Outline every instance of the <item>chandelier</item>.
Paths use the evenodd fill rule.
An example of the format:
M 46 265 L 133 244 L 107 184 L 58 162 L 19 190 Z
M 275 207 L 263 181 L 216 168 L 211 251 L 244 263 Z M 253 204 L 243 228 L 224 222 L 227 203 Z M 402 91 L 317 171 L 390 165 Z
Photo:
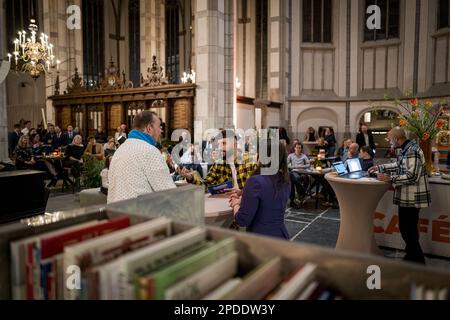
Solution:
M 17 71 L 20 65 L 23 72 L 28 72 L 32 78 L 37 79 L 41 74 L 50 73 L 50 68 L 54 67 L 56 62 L 57 71 L 59 71 L 59 67 L 60 61 L 55 59 L 53 52 L 53 44 L 49 43 L 49 38 L 46 34 L 41 33 L 40 38 L 40 42 L 35 41 L 38 29 L 35 19 L 31 19 L 29 27 L 30 37 L 27 38 L 28 33 L 25 31 L 18 31 L 19 38 L 17 38 L 13 41 L 14 45 L 14 51 L 12 54 L 8 53 L 8 57 L 10 62 L 12 57 L 14 57 L 16 69 Z
M 183 84 L 190 83 L 195 83 L 196 81 L 196 74 L 194 70 L 191 70 L 191 72 L 187 74 L 186 72 L 183 72 L 183 76 L 181 77 L 181 81 Z

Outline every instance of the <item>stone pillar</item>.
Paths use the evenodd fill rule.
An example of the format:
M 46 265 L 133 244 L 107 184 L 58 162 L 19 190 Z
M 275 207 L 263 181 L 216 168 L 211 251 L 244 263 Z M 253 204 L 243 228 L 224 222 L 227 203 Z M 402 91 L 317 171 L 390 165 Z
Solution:
M 195 141 L 201 141 L 201 135 L 204 130 L 211 128 L 233 127 L 233 110 L 235 104 L 234 73 L 234 47 L 233 43 L 234 23 L 234 8 L 235 2 L 231 0 L 199 0 L 196 5 L 195 14 L 195 56 L 197 77 L 196 81 L 197 85 L 194 121 L 194 131 Z
M 8 161 L 8 132 L 7 111 L 6 88 L 6 78 L 0 84 L 0 161 Z M 7 39 L 6 32 L 6 23 L 4 5 L 3 0 L 0 0 L 0 62 L 2 67 L 4 63 L 3 60 L 7 60 L 7 47 L 6 43 Z
M 64 92 L 68 83 L 67 79 L 71 77 L 74 73 L 75 67 L 82 71 L 83 69 L 83 44 L 82 29 L 78 29 L 70 30 L 67 26 L 67 20 L 70 16 L 67 12 L 68 5 L 64 2 L 59 0 L 43 0 L 43 22 L 39 22 L 39 28 L 49 36 L 49 40 L 54 46 L 54 54 L 57 59 L 61 61 L 60 68 L 60 82 L 64 83 L 60 89 L 60 95 Z M 46 89 L 46 97 L 54 95 L 55 88 L 54 87 L 56 79 L 56 67 L 51 75 L 46 75 L 45 83 Z M 46 112 L 47 122 L 55 123 L 55 112 L 51 100 L 47 99 L 46 104 Z M 69 4 L 76 5 L 81 9 L 82 0 L 74 0 Z M 61 128 L 64 130 L 67 128 Z
M 269 0 L 269 45 L 270 49 L 269 62 L 269 100 L 276 101 L 283 103 L 280 114 L 280 122 L 281 126 L 288 128 L 289 111 L 286 97 L 288 96 L 289 82 L 290 73 L 288 68 L 289 60 L 289 14 L 290 4 L 289 0 Z
M 140 19 L 141 57 L 141 72 L 146 78 L 146 71 L 152 64 L 152 59 L 153 55 L 156 55 L 158 63 L 165 68 L 165 48 L 164 44 L 165 34 L 165 12 L 164 1 L 160 0 L 140 0 Z

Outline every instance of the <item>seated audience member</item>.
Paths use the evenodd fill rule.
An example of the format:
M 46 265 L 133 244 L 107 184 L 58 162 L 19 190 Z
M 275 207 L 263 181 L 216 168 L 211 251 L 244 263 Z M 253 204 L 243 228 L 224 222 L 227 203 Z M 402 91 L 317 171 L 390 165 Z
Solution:
M 328 147 L 326 143 L 324 138 L 323 137 L 319 137 L 317 141 L 317 146 L 316 144 L 315 148 L 317 151 L 318 152 L 323 149 L 326 153 L 326 156 L 328 156 Z
M 351 144 L 353 143 L 351 139 L 348 139 L 343 141 L 342 146 L 338 149 L 338 153 L 337 154 L 342 162 L 344 162 L 347 160 L 348 156 L 348 151 Z
M 68 145 L 65 153 L 64 166 L 70 168 L 72 172 L 73 177 L 77 179 L 81 177 L 81 170 L 83 165 L 83 161 L 82 157 L 84 153 L 84 147 L 82 144 L 82 136 L 78 135 L 74 137 L 72 144 Z
M 103 146 L 95 141 L 97 140 L 92 136 L 89 137 L 89 142 L 86 148 L 85 153 L 86 154 L 94 157 L 98 160 L 103 160 Z
M 374 164 L 372 150 L 369 146 L 362 146 L 360 150 L 360 159 L 363 172 L 364 171 L 368 171 L 368 169 L 374 166 Z
M 224 130 L 215 138 L 222 150 L 222 157 L 213 164 L 208 173 L 206 179 L 201 179 L 199 175 L 194 174 L 185 168 L 182 171 L 182 175 L 186 180 L 187 182 L 199 185 L 212 186 L 229 181 L 233 181 L 233 188 L 243 190 L 245 183 L 255 170 L 257 165 L 249 162 L 248 158 L 244 154 L 243 161 L 239 161 L 237 145 L 237 137 L 233 130 Z
M 29 121 L 25 121 L 24 124 L 25 127 L 21 131 L 23 135 L 29 135 L 29 133 L 31 129 L 32 124 L 31 121 L 27 120 Z
M 15 164 L 17 169 L 31 169 L 48 172 L 51 176 L 51 181 L 48 186 L 48 187 L 56 185 L 57 179 L 57 174 L 54 168 L 51 164 L 46 161 L 36 161 L 34 156 L 32 147 L 30 143 L 28 135 L 23 135 L 19 140 L 18 144 L 15 150 Z
M 14 127 L 14 131 L 10 132 L 8 135 L 8 145 L 9 155 L 12 156 L 15 150 L 19 140 L 22 135 L 21 128 L 20 124 L 15 124 Z
M 262 169 L 272 164 L 264 165 L 260 163 L 255 172 L 247 181 L 240 197 L 234 193 L 230 199 L 230 205 L 235 215 L 235 221 L 239 226 L 247 228 L 247 231 L 262 235 L 285 239 L 289 239 L 289 235 L 286 227 L 284 221 L 285 212 L 290 193 L 289 174 L 287 166 L 287 153 L 284 145 L 281 142 L 278 147 L 279 157 L 278 170 L 275 174 L 269 175 L 265 175 L 261 174 Z M 267 154 L 269 155 L 275 151 L 271 150 L 270 141 L 267 144 Z
M 305 194 L 309 183 L 308 177 L 297 171 L 302 170 L 309 169 L 311 166 L 309 159 L 303 152 L 303 145 L 298 141 L 294 146 L 294 153 L 290 154 L 287 158 L 287 163 L 290 170 L 289 174 L 290 176 L 291 187 L 290 200 L 290 207 L 298 209 L 299 207 L 295 202 L 295 192 L 297 191 L 298 196 L 302 198 Z
M 31 143 L 33 154 L 34 156 L 38 156 L 42 155 L 42 143 L 40 140 L 40 135 L 38 134 L 33 135 L 35 136 L 30 137 L 31 139 Z
M 304 141 L 307 142 L 316 142 L 318 137 L 317 137 L 315 129 L 313 127 L 309 127 L 308 130 L 305 135 Z
M 104 157 L 113 156 L 117 148 L 115 144 L 115 142 L 113 137 L 109 137 L 108 140 L 108 142 L 104 144 L 103 148 L 104 150 Z
M 52 147 L 55 151 L 63 146 L 66 146 L 67 141 L 67 137 L 63 133 L 58 125 L 54 127 L 55 132 L 52 142 Z
M 297 143 L 300 143 L 300 140 L 298 139 L 294 139 L 293 142 L 293 144 L 291 148 L 290 148 L 288 153 L 289 155 L 294 153 L 295 152 L 295 148 Z
M 33 156 L 33 154 L 28 135 L 22 135 L 19 139 L 19 140 L 14 152 L 15 156 L 15 160 L 16 162 L 15 164 L 17 169 L 21 170 L 22 169 L 34 169 L 36 162 Z
M 99 126 L 95 135 L 95 139 L 98 143 L 103 144 L 107 142 L 107 136 L 105 132 L 104 132 L 102 127 L 100 126 Z
M 446 165 L 447 169 L 450 169 L 450 149 L 448 153 L 447 152 L 447 156 Z
M 359 145 L 357 143 L 353 143 L 349 146 L 347 154 L 347 159 L 359 158 Z
M 67 128 L 67 132 L 65 134 L 66 140 L 66 144 L 64 145 L 68 145 L 72 143 L 73 139 L 74 138 L 76 134 L 75 133 L 72 125 L 68 125 Z
M 198 149 L 197 151 L 194 145 L 190 145 L 187 152 L 185 152 L 181 158 L 181 167 L 186 169 L 192 172 L 192 171 L 196 171 L 199 175 L 199 176 L 203 178 L 203 170 L 200 164 L 201 155 L 200 155 Z
M 48 130 L 44 137 L 43 143 L 46 145 L 48 145 L 53 146 L 53 142 L 55 134 L 55 128 L 53 124 L 48 124 Z
M 102 185 L 100 189 L 103 194 L 108 195 L 109 182 L 108 177 L 109 170 L 111 159 L 111 157 L 106 157 L 105 160 L 105 166 L 103 170 L 101 171 L 100 176 L 101 174 Z
M 115 142 L 117 146 L 119 146 L 124 143 L 127 138 L 127 134 L 124 131 L 122 126 L 120 126 L 117 128 L 117 132 L 115 134 Z

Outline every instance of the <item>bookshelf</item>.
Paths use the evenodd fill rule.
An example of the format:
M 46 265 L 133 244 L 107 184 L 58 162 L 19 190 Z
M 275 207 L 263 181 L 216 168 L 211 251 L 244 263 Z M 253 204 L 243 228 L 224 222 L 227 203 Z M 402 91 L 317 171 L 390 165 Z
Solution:
M 379 257 L 334 250 L 321 247 L 279 240 L 230 230 L 184 222 L 180 222 L 176 212 L 172 212 L 171 223 L 175 236 L 196 228 L 206 231 L 206 239 L 218 242 L 225 239 L 234 239 L 236 252 L 238 256 L 239 274 L 246 274 L 268 261 L 278 265 L 277 273 L 268 278 L 266 282 L 285 279 L 302 264 L 309 263 L 316 265 L 315 279 L 348 299 L 409 299 L 413 282 L 431 288 L 445 289 L 450 290 L 450 272 L 417 265 L 408 264 Z M 159 201 L 157 205 L 153 205 L 143 213 L 139 207 L 148 207 L 152 200 L 164 198 L 173 199 L 175 195 L 180 201 L 193 198 L 193 188 L 203 191 L 202 187 L 188 187 L 164 192 L 164 194 L 156 193 L 136 200 L 128 201 L 104 208 L 100 206 L 59 213 L 52 215 L 40 216 L 0 226 L 0 299 L 10 299 L 12 287 L 11 282 L 11 261 L 10 242 L 24 238 L 42 234 L 62 228 L 72 226 L 76 223 L 85 223 L 92 220 L 109 218 L 114 219 L 125 216 L 129 217 L 131 226 L 138 226 L 159 216 L 160 210 L 159 206 L 164 206 L 164 201 Z M 374 265 L 379 266 L 381 271 L 381 290 L 368 290 L 367 285 L 367 280 L 370 275 L 367 271 L 368 267 Z

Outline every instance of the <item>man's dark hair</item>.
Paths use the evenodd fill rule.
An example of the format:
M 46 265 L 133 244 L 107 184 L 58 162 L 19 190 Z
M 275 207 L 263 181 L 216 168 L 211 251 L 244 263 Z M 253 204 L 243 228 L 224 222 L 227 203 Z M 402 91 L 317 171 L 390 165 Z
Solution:
M 95 137 L 93 136 L 89 136 L 88 138 L 88 142 L 89 141 L 93 139 L 95 139 Z
M 223 139 L 227 138 L 234 138 L 235 141 L 239 140 L 238 139 L 238 137 L 233 130 L 229 129 L 223 129 L 217 136 L 216 134 L 215 140 Z
M 27 125 L 28 123 L 32 123 L 30 122 L 32 121 L 28 120 L 24 122 L 24 125 Z
M 300 145 L 303 150 L 303 144 L 301 142 L 297 142 L 295 143 L 294 144 L 294 148 L 298 145 Z
M 144 110 L 136 115 L 133 121 L 133 128 L 137 130 L 141 130 L 145 128 L 147 125 L 152 124 L 155 120 L 155 119 L 159 118 L 157 114 L 155 112 L 147 110 Z
M 368 146 L 362 146 L 360 150 L 369 154 L 372 159 L 373 157 L 373 153 L 372 149 Z
M 19 124 L 15 124 L 14 127 L 14 129 L 21 129 L 21 125 Z

